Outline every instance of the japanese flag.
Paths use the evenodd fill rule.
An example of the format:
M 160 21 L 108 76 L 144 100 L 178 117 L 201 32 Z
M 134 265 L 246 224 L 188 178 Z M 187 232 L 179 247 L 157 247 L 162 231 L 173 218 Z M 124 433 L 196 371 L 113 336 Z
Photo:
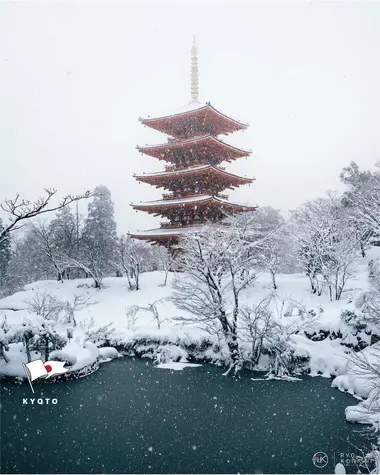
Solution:
M 44 377 L 50 377 L 64 373 L 69 370 L 63 367 L 66 362 L 52 361 L 48 361 L 44 362 L 40 359 L 41 360 L 35 360 L 31 362 L 24 365 L 26 371 L 29 377 L 30 381 L 33 381 L 39 378 Z
M 65 362 L 55 361 L 45 361 L 44 365 L 48 374 L 47 373 L 47 377 L 51 377 L 57 375 L 63 374 L 68 371 L 68 369 L 64 367 Z

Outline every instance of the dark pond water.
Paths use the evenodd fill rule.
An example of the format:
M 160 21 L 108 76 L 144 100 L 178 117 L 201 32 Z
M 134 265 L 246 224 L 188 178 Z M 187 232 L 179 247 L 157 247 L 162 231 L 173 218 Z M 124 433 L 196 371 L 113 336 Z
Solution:
M 330 387 L 331 381 L 327 379 L 306 377 L 297 382 L 271 381 L 252 381 L 258 374 L 244 373 L 238 378 L 221 376 L 224 369 L 206 365 L 181 371 L 158 369 L 144 360 L 128 358 L 103 364 L 99 371 L 86 378 L 59 384 L 35 384 L 36 398 L 58 398 L 57 405 L 23 405 L 23 398 L 34 397 L 28 385 L 9 382 L 2 382 L 1 469 L 3 473 L 254 473 L 331 473 L 341 454 L 357 453 L 353 446 L 361 448 L 370 445 L 368 439 L 358 432 L 363 427 L 344 422 L 344 407 L 357 403 L 354 398 Z M 316 452 L 323 452 L 330 458 L 325 468 L 317 468 L 311 461 Z M 346 465 L 347 473 L 357 472 L 357 464 Z

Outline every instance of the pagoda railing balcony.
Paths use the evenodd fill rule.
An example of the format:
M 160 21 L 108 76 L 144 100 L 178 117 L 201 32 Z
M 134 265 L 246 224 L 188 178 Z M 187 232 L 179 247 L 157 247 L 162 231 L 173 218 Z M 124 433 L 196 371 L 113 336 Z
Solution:
M 171 193 L 163 193 L 162 196 L 163 199 L 169 200 L 174 198 L 174 195 Z
M 220 193 L 219 192 L 216 196 L 225 200 L 228 200 L 229 198 L 229 196 L 225 194 Z
M 191 164 L 185 165 L 166 165 L 165 167 L 165 171 L 175 171 L 187 169 L 196 166 L 202 166 L 207 164 L 198 163 L 200 164 L 192 165 Z M 226 168 L 221 166 L 219 166 L 217 167 L 221 170 L 226 170 Z
M 178 169 L 178 167 L 174 165 L 166 165 L 165 167 L 165 171 L 176 171 L 174 170 Z
M 161 222 L 160 225 L 161 228 L 165 228 L 166 229 L 170 228 L 187 227 L 192 227 L 202 225 L 203 221 L 199 220 L 198 220 L 191 223 L 184 223 L 178 222 L 180 223 Z
M 174 227 L 172 223 L 168 222 L 160 222 L 160 227 L 163 228 L 167 228 Z

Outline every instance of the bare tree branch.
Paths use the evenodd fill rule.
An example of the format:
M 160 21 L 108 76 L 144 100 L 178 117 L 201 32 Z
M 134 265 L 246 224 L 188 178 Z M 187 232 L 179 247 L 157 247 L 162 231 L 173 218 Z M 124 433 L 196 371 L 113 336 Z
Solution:
M 56 211 L 74 202 L 92 197 L 93 195 L 92 191 L 87 191 L 83 194 L 77 195 L 67 195 L 58 203 L 60 204 L 54 206 L 50 204 L 52 199 L 56 195 L 57 190 L 53 188 L 46 188 L 45 191 L 46 195 L 34 201 L 30 201 L 22 198 L 18 193 L 15 198 L 6 200 L 0 204 L 0 208 L 8 215 L 9 223 L 4 226 L 0 230 L 0 242 L 2 242 L 10 232 L 14 231 L 21 228 L 26 220 L 30 219 L 45 213 Z

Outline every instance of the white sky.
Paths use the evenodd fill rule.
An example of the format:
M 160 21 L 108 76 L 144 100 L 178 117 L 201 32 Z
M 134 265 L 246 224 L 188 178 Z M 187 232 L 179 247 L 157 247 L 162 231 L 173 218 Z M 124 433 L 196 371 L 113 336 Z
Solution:
M 78 193 L 102 183 L 110 188 L 115 205 L 119 232 L 156 227 L 161 219 L 131 209 L 129 202 L 160 198 L 160 191 L 134 180 L 131 174 L 161 170 L 163 163 L 138 153 L 134 146 L 161 142 L 164 136 L 141 126 L 137 118 L 177 111 L 190 101 L 190 51 L 193 32 L 197 37 L 199 53 L 200 95 L 203 102 L 210 101 L 219 110 L 250 125 L 249 130 L 225 138 L 232 143 L 252 150 L 251 157 L 227 166 L 230 171 L 257 178 L 255 183 L 230 194 L 231 199 L 287 210 L 323 194 L 326 189 L 340 189 L 339 172 L 352 160 L 370 169 L 380 157 L 380 3 L 274 2 L 235 1 L 117 2 L 93 2 L 88 1 L 0 2 L 0 200 L 14 196 L 17 191 L 27 198 L 38 197 L 45 186 L 57 187 L 60 193 Z M 85 211 L 87 203 L 79 206 Z

